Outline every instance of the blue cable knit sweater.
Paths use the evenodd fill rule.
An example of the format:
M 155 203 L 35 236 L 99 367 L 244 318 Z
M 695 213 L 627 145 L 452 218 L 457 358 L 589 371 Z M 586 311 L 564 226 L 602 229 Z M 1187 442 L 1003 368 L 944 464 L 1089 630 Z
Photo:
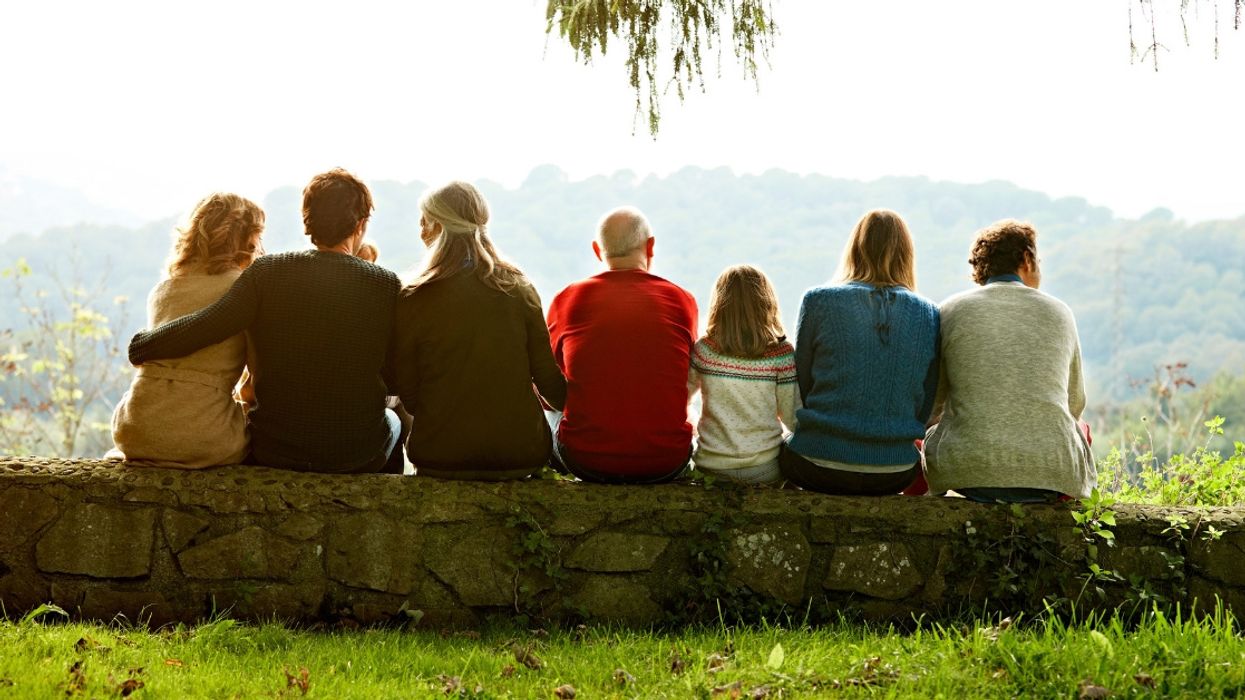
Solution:
M 934 302 L 901 287 L 876 288 L 869 284 L 854 283 L 810 289 L 803 298 L 798 317 L 796 352 L 797 376 L 804 407 L 797 411 L 798 424 L 789 446 L 796 452 L 807 457 L 845 463 L 882 466 L 916 462 L 919 455 L 912 442 L 924 436 L 926 423 L 932 409 L 938 382 L 939 312 Z

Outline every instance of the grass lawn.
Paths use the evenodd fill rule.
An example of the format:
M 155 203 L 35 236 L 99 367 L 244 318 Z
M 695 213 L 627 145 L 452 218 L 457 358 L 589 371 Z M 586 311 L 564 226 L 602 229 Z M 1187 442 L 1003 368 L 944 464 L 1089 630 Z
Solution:
M 773 698 L 857 696 L 944 698 L 1007 697 L 1245 697 L 1245 641 L 1231 620 L 1177 621 L 1159 615 L 1132 629 L 1111 621 L 1071 625 L 1050 621 L 1008 626 L 988 623 L 924 627 L 906 633 L 845 623 L 812 629 L 695 629 L 677 633 L 630 631 L 600 627 L 573 630 L 456 632 L 385 630 L 300 631 L 276 625 L 245 625 L 227 621 L 153 631 L 77 623 L 47 624 L 30 620 L 0 622 L 0 698 L 103 697 L 217 698 L 286 697 L 357 698 L 408 697 L 506 697 Z

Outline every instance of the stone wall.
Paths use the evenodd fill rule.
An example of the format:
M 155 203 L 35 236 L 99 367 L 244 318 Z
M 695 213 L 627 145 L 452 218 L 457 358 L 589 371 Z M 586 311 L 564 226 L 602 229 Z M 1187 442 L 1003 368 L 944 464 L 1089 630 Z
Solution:
M 957 611 L 997 594 L 993 544 L 1010 534 L 1053 557 L 1040 567 L 1057 575 L 1060 592 L 1088 606 L 1118 604 L 1145 584 L 1161 594 L 1212 602 L 1216 596 L 1245 611 L 1245 510 L 1116 507 L 1115 549 L 1100 548 L 1098 561 L 1132 583 L 1107 584 L 1105 597 L 1085 594 L 1086 540 L 1074 529 L 1069 506 L 1028 506 L 1020 522 L 1009 508 L 942 498 L 848 498 L 772 489 L 710 489 L 696 485 L 614 487 L 544 480 L 513 483 L 451 482 L 408 477 L 303 475 L 246 466 L 196 472 L 126 468 L 102 462 L 0 458 L 0 600 L 10 618 L 49 600 L 83 617 L 194 621 L 213 614 L 262 619 L 383 621 L 395 617 L 433 626 L 475 625 L 493 616 L 527 615 L 550 620 L 612 620 L 638 624 L 685 619 L 715 594 L 729 595 L 732 604 L 785 605 L 818 619 L 842 610 L 872 620 Z M 1183 514 L 1192 527 L 1180 542 L 1163 533 L 1172 514 Z

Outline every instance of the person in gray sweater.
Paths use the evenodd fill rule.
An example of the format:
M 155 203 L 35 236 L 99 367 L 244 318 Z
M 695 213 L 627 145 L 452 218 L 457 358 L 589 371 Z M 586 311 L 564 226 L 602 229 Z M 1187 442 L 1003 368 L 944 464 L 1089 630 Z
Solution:
M 1057 501 L 1062 497 L 1088 497 L 1097 482 L 1087 427 L 1079 421 L 1086 405 L 1079 340 L 1074 316 L 1065 303 L 1039 290 L 1041 273 L 1034 228 L 1029 224 L 1005 219 L 978 232 L 970 259 L 977 288 L 951 296 L 941 306 L 941 373 L 932 426 L 925 440 L 926 477 L 933 494 L 953 490 L 976 501 L 1024 503 Z

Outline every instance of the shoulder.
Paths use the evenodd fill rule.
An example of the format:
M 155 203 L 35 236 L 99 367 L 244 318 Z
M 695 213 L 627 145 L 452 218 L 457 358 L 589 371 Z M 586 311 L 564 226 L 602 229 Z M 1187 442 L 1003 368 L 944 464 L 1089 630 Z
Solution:
M 647 272 L 643 278 L 644 283 L 655 289 L 660 289 L 672 297 L 686 302 L 695 305 L 695 298 L 690 292 L 673 282 L 665 278 Z
M 940 312 L 944 317 L 950 314 L 954 314 L 959 308 L 966 306 L 970 306 L 978 302 L 986 292 L 986 288 L 979 286 L 956 293 L 943 300 L 938 306 Z

